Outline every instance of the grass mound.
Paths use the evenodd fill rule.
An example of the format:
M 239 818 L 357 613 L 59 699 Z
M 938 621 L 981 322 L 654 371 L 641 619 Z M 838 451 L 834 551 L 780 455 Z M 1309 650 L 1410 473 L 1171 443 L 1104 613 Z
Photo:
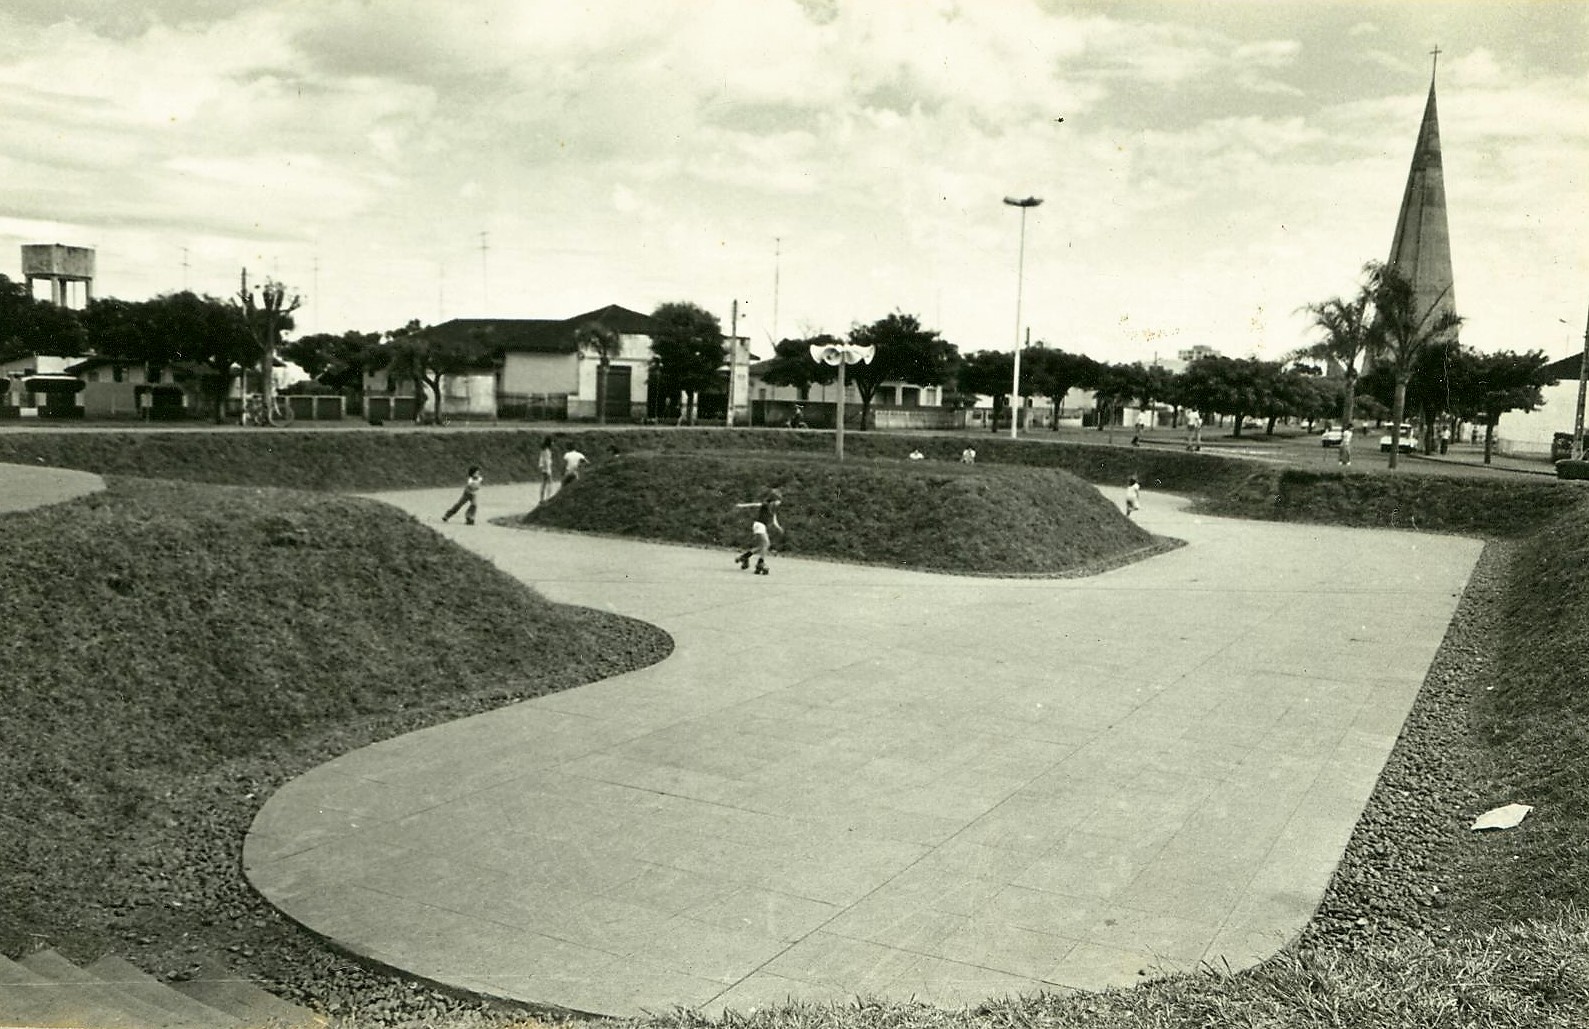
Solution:
M 1589 622 L 1589 506 L 1585 504 L 1519 544 L 1504 581 L 1499 644 L 1492 666 L 1497 673 L 1480 695 L 1472 723 L 1473 735 L 1483 748 L 1479 769 L 1483 795 L 1495 805 L 1521 801 L 1536 808 L 1518 829 L 1476 840 L 1469 850 L 1469 887 L 1493 914 L 1514 915 L 1542 905 L 1589 905 L 1589 840 L 1583 831 L 1589 823 L 1589 732 L 1589 659 L 1583 633 Z
M 1094 488 L 1067 472 L 1048 469 L 969 466 L 945 463 L 853 460 L 840 465 L 829 459 L 705 452 L 692 454 L 634 454 L 606 462 L 523 518 L 524 524 L 723 548 L 746 546 L 755 510 L 734 508 L 736 503 L 759 500 L 769 487 L 779 487 L 785 500 L 779 517 L 786 533 L 773 544 L 791 554 L 969 574 L 1064 574 L 1115 563 L 1156 547 L 1155 538 L 1132 522 Z
M 1500 537 L 1518 536 L 1537 530 L 1584 499 L 1582 489 L 1550 480 L 1529 481 L 1451 477 L 1431 475 L 1369 475 L 1266 468 L 1249 472 L 1220 491 L 1205 492 L 1204 507 L 1212 513 L 1255 519 L 1311 522 L 1370 528 L 1391 528 Z
M 413 728 L 641 667 L 665 656 L 672 642 L 656 628 L 603 613 L 551 604 L 406 516 L 376 502 L 296 492 L 112 479 L 107 491 L 68 504 L 0 517 L 0 561 L 7 583 L 0 595 L 0 795 L 0 952 L 17 953 L 38 933 L 69 951 L 94 953 L 129 933 L 163 969 L 192 941 L 234 931 L 225 912 L 240 911 L 238 866 L 242 836 L 254 809 L 273 786 L 335 754 Z

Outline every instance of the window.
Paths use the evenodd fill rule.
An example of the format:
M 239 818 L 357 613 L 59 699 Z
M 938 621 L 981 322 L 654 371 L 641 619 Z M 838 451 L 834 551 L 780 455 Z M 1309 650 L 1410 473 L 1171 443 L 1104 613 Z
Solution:
M 119 365 L 114 365 L 111 370 L 112 372 L 112 381 L 119 383 L 124 381 L 125 375 L 125 369 Z

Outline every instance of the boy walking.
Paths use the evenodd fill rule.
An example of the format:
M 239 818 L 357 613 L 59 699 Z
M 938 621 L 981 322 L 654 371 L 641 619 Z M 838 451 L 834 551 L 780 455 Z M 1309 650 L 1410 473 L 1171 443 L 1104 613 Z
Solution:
M 460 499 L 444 514 L 442 521 L 446 522 L 461 509 L 467 506 L 465 516 L 467 525 L 474 525 L 477 511 L 477 496 L 484 479 L 479 465 L 469 466 L 467 479 Z
M 1140 511 L 1140 485 L 1137 475 L 1131 475 L 1126 488 L 1126 512 L 1127 518 Z
M 566 485 L 578 479 L 580 474 L 579 468 L 588 461 L 587 456 L 571 446 L 563 455 L 564 469 L 563 484 Z

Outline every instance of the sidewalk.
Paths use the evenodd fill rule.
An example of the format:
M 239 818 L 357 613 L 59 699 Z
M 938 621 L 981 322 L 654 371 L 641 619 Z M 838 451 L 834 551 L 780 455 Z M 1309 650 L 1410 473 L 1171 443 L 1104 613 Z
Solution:
M 25 510 L 67 501 L 104 489 L 103 479 L 95 474 L 52 467 L 9 464 L 0 464 L 0 513 Z
M 1175 497 L 1145 495 L 1144 526 L 1190 545 L 1133 566 L 1077 581 L 972 579 L 779 558 L 767 578 L 738 571 L 727 552 L 438 522 L 454 489 L 383 496 L 553 599 L 633 615 L 664 627 L 677 642 L 669 659 L 641 671 L 366 747 L 289 782 L 263 806 L 245 843 L 245 874 L 286 914 L 354 953 L 454 987 L 605 1015 L 879 997 L 959 1005 L 1003 994 L 1122 985 L 1205 961 L 1246 967 L 1275 952 L 1306 923 L 1321 896 L 1447 625 L 1482 544 L 1450 537 L 1213 519 L 1187 514 Z M 536 486 L 487 489 L 487 517 L 529 509 Z

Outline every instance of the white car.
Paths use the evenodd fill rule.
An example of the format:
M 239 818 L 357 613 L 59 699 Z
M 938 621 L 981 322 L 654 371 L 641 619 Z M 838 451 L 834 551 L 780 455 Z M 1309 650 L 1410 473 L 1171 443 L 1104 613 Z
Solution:
M 1399 445 L 1398 449 L 1400 453 L 1412 453 L 1416 449 L 1417 443 L 1413 428 L 1409 425 L 1403 423 L 1399 428 Z M 1388 431 L 1379 439 L 1379 448 L 1381 452 L 1388 453 L 1392 450 L 1392 435 Z
M 1343 430 L 1338 427 L 1336 428 L 1328 428 L 1323 431 L 1321 438 L 1321 446 L 1326 447 L 1339 447 L 1343 441 Z

